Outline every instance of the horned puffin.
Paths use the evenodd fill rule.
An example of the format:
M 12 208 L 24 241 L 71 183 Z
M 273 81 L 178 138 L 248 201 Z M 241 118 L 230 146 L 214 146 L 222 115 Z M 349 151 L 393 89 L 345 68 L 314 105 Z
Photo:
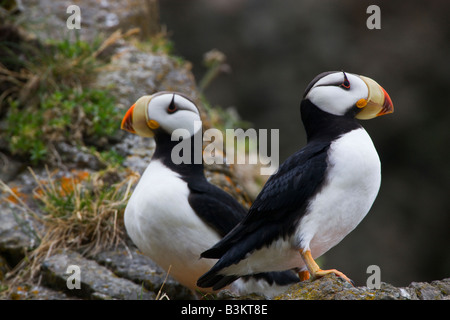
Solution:
M 194 102 L 180 93 L 168 92 L 160 92 L 139 98 L 127 112 L 122 121 L 121 128 L 129 132 L 145 137 L 154 137 L 156 145 L 155 152 L 148 166 L 142 175 L 127 204 L 124 216 L 125 226 L 128 234 L 139 250 L 148 256 L 166 271 L 170 270 L 169 274 L 179 282 L 195 292 L 200 289 L 196 286 L 197 279 L 214 265 L 214 260 L 200 259 L 200 254 L 212 246 L 236 226 L 245 215 L 246 211 L 231 195 L 206 180 L 200 153 L 200 161 L 195 153 L 193 141 L 196 135 L 202 135 L 200 114 Z M 255 292 L 269 297 L 286 289 L 288 285 L 300 281 L 296 273 L 291 271 L 252 275 L 234 284 L 228 289 L 238 295 Z M 177 164 L 172 158 L 172 152 L 179 139 L 172 139 L 172 133 L 178 129 L 182 129 L 183 139 L 192 139 L 191 162 Z
M 306 132 L 307 145 L 289 157 L 267 181 L 243 220 L 229 233 L 211 248 L 202 253 L 203 258 L 220 259 L 210 270 L 199 278 L 197 285 L 203 288 L 211 287 L 216 290 L 249 273 L 297 269 L 302 280 L 320 277 L 332 272 L 350 282 L 352 281 L 338 270 L 322 270 L 314 260 L 336 245 L 361 222 L 371 207 L 379 191 L 381 179 L 381 168 L 379 156 L 369 135 L 356 119 L 370 119 L 393 112 L 393 104 L 387 92 L 371 78 L 341 71 L 323 73 L 315 77 L 305 90 L 300 108 L 302 121 Z

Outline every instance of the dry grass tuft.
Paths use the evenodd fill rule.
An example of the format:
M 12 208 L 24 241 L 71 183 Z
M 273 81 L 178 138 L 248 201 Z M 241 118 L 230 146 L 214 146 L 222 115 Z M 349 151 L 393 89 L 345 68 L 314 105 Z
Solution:
M 76 250 L 87 256 L 91 256 L 107 248 L 114 247 L 124 240 L 125 232 L 123 222 L 123 213 L 130 195 L 132 186 L 140 176 L 133 172 L 120 172 L 115 169 L 109 169 L 102 172 L 89 173 L 85 171 L 72 171 L 70 176 L 55 177 L 57 172 L 46 171 L 47 176 L 45 180 L 38 178 L 32 169 L 29 169 L 38 185 L 33 192 L 33 199 L 40 207 L 42 213 L 34 211 L 19 197 L 20 193 L 1 182 L 0 186 L 9 196 L 5 199 L 19 206 L 43 226 L 41 233 L 37 232 L 38 244 L 36 248 L 27 254 L 26 258 L 12 271 L 10 277 L 22 278 L 27 275 L 31 279 L 35 277 L 43 260 L 59 249 L 65 249 Z
M 120 177 L 115 170 L 106 171 L 90 174 L 85 171 L 73 171 L 71 176 L 54 179 L 52 174 L 47 171 L 48 179 L 44 181 L 39 180 L 31 171 L 38 185 L 34 193 L 34 197 L 42 206 L 42 210 L 47 213 L 42 218 L 46 233 L 41 240 L 41 244 L 37 250 L 47 252 L 52 248 L 63 246 L 68 249 L 82 250 L 82 254 L 93 255 L 106 247 L 117 245 L 123 237 L 123 213 L 130 194 L 131 187 L 138 177 L 134 173 L 119 181 Z

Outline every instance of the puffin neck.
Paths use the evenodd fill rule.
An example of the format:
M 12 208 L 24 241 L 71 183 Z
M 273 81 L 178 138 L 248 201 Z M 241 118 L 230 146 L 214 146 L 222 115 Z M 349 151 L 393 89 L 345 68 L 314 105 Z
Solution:
M 300 108 L 302 121 L 307 135 L 307 142 L 310 142 L 314 140 L 323 140 L 332 141 L 341 135 L 356 129 L 361 128 L 361 126 L 351 113 L 342 116 L 338 116 L 322 111 L 309 100 L 303 100 Z
M 172 149 L 182 141 L 172 141 L 170 135 L 162 131 L 158 131 L 155 135 L 156 148 L 152 159 L 156 160 L 160 160 L 163 164 L 172 170 L 178 173 L 184 177 L 195 175 L 199 172 L 203 173 L 203 162 L 199 163 L 195 163 L 195 151 L 194 136 L 189 137 L 190 147 L 190 161 L 186 163 L 175 164 L 172 159 Z M 201 131 L 199 133 L 201 136 Z

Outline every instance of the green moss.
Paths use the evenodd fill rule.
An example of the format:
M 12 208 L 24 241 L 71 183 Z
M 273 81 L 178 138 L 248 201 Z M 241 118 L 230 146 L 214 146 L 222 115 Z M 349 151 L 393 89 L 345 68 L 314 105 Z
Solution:
M 71 144 L 82 145 L 95 145 L 100 138 L 108 138 L 118 130 L 117 124 L 120 120 L 120 115 L 115 107 L 115 99 L 107 91 L 92 89 L 76 90 L 69 87 L 43 96 L 38 106 L 26 108 L 20 108 L 17 101 L 12 101 L 6 117 L 7 123 L 5 134 L 9 137 L 9 149 L 14 154 L 25 157 L 29 157 L 33 164 L 39 163 L 48 156 L 50 148 L 57 142 L 64 141 Z
M 107 91 L 90 88 L 91 80 L 95 79 L 96 71 L 107 63 L 98 56 L 113 42 L 110 38 L 102 42 L 100 38 L 88 43 L 79 39 L 77 35 L 59 41 L 49 40 L 44 44 L 37 41 L 29 41 L 21 38 L 17 31 L 16 36 L 0 43 L 0 49 L 3 53 L 0 57 L 0 72 L 6 80 L 0 83 L 0 89 L 4 92 L 0 97 L 0 115 L 5 121 L 4 130 L 0 132 L 0 138 L 8 142 L 6 148 L 12 154 L 22 158 L 28 158 L 33 165 L 44 162 L 53 162 L 58 159 L 57 142 L 63 142 L 75 146 L 93 146 L 104 149 L 109 139 L 118 130 L 121 117 L 116 110 L 114 97 Z M 10 31 L 14 33 L 14 26 Z

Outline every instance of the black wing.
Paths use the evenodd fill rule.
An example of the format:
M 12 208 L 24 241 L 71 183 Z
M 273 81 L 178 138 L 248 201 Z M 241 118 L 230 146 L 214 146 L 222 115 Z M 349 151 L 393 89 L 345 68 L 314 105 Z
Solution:
M 201 219 L 215 230 L 222 238 L 227 234 L 244 218 L 247 211 L 230 195 L 221 189 L 211 184 L 204 179 L 196 179 L 188 182 L 188 186 L 191 191 L 188 200 L 193 209 Z M 244 277 L 244 281 L 251 279 L 264 280 L 267 284 L 283 286 L 300 281 L 295 272 L 289 271 L 284 271 L 282 272 L 271 272 L 252 275 Z M 238 277 L 232 276 L 215 275 L 214 279 L 215 287 L 217 291 L 238 279 Z
M 244 218 L 246 211 L 232 196 L 223 190 L 211 184 L 204 177 L 199 179 L 193 179 L 187 182 L 190 190 L 191 191 L 188 199 L 189 203 L 193 209 L 202 220 L 216 231 L 220 236 L 222 238 L 228 233 Z
M 250 252 L 269 244 L 277 238 L 291 234 L 295 229 L 297 223 L 304 213 L 309 199 L 318 191 L 321 184 L 324 180 L 327 166 L 327 152 L 331 142 L 316 142 L 308 145 L 287 159 L 275 174 L 271 176 L 256 199 L 245 218 L 228 234 L 220 241 L 210 249 L 202 253 L 201 257 L 220 259 L 213 268 L 199 279 L 198 286 L 209 284 L 211 279 L 218 276 L 218 270 L 239 262 Z

